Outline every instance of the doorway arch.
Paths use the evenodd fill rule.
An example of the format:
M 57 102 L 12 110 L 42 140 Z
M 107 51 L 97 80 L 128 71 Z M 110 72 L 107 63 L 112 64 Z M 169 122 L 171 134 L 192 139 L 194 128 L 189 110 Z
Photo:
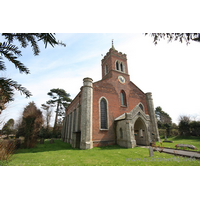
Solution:
M 148 141 L 147 133 L 147 129 L 145 123 L 141 117 L 138 117 L 134 124 L 134 136 L 135 134 L 136 145 L 147 145 L 147 139 Z

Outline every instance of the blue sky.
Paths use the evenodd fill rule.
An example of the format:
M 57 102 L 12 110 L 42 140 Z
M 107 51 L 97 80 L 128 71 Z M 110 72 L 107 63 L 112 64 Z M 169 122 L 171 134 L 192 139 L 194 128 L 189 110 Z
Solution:
M 66 43 L 66 47 L 61 46 L 44 48 L 44 45 L 41 41 L 40 46 L 41 52 L 39 56 L 34 56 L 31 47 L 22 50 L 22 57 L 18 58 L 30 69 L 31 75 L 20 74 L 13 64 L 6 61 L 7 71 L 1 74 L 7 77 L 12 78 L 32 92 L 33 96 L 28 99 L 16 91 L 15 101 L 8 105 L 8 109 L 3 112 L 3 116 L 5 121 L 12 118 L 16 121 L 23 111 L 23 109 L 30 101 L 34 101 L 39 108 L 41 104 L 46 102 L 49 98 L 47 94 L 52 88 L 60 88 L 65 89 L 67 93 L 70 93 L 72 100 L 80 90 L 84 77 L 91 77 L 95 81 L 101 80 L 101 54 L 105 55 L 111 46 L 112 39 L 114 39 L 114 46 L 119 51 L 127 54 L 128 62 L 128 67 L 131 80 L 144 92 L 152 92 L 154 103 L 154 107 L 161 106 L 172 118 L 173 122 L 177 123 L 179 115 L 185 114 L 198 117 L 200 114 L 200 109 L 198 106 L 200 95 L 197 90 L 199 77 L 198 70 L 200 63 L 198 56 L 198 52 L 200 52 L 200 43 L 192 42 L 188 47 L 185 43 L 175 42 L 169 43 L 165 40 L 159 42 L 156 47 L 153 43 L 153 38 L 140 33 L 63 33 L 61 34 L 57 33 L 56 38 Z

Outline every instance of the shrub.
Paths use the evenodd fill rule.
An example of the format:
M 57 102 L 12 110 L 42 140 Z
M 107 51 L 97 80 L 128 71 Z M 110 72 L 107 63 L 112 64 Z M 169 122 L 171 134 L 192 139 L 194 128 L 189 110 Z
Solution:
M 4 141 L 0 141 L 0 165 L 6 165 L 10 160 L 16 149 L 16 142 L 12 140 L 2 140 Z

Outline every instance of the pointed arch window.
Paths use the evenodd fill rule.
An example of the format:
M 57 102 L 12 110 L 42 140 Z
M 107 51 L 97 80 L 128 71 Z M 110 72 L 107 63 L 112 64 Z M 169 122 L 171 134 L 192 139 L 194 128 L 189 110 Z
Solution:
M 144 111 L 144 108 L 142 104 L 140 102 L 139 106 L 142 111 Z
M 124 91 L 122 90 L 120 94 L 121 102 L 121 106 L 127 106 L 126 99 L 126 95 Z
M 123 131 L 121 127 L 120 130 L 120 139 L 123 139 Z
M 120 68 L 123 73 L 123 65 L 124 64 L 120 63 Z
M 105 75 L 108 74 L 108 65 L 106 65 L 105 68 Z
M 116 65 L 116 69 L 119 70 L 119 64 L 117 60 Z
M 100 102 L 100 113 L 101 125 L 101 129 L 107 129 L 108 128 L 107 119 L 108 119 L 107 116 L 107 103 L 105 99 L 103 97 Z
M 75 131 L 76 123 L 76 109 L 74 110 L 73 119 L 73 133 Z

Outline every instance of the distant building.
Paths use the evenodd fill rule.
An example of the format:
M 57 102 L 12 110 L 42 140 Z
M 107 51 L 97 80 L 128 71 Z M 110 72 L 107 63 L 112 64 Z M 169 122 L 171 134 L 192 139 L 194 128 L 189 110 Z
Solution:
M 151 93 L 145 93 L 132 82 L 130 80 L 130 76 L 128 73 L 127 58 L 126 54 L 116 51 L 112 43 L 112 47 L 102 60 L 102 80 L 95 82 L 90 78 L 83 78 L 83 85 L 80 91 L 70 104 L 66 111 L 62 132 L 62 140 L 71 144 L 73 148 L 89 149 L 98 146 L 110 145 L 117 144 L 124 147 L 131 148 L 135 147 L 137 144 L 144 145 L 149 145 L 152 140 L 160 141 L 154 109 L 153 101 Z

